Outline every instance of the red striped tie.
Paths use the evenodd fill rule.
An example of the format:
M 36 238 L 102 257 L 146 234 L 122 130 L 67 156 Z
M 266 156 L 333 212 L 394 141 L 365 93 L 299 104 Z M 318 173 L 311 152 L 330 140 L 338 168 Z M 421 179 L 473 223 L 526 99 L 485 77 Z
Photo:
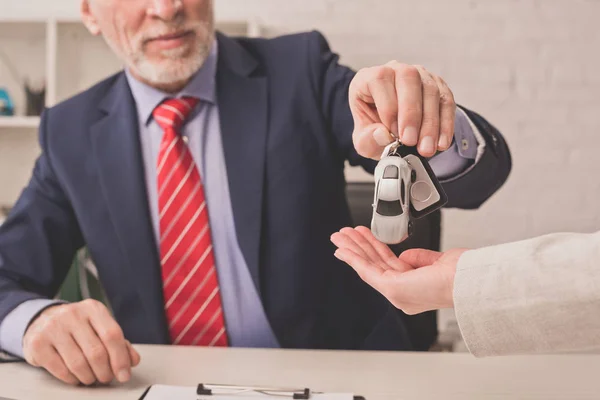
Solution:
M 165 308 L 172 343 L 180 345 L 227 346 L 228 344 L 212 246 L 208 212 L 200 175 L 188 147 L 178 132 L 191 111 L 198 103 L 197 99 L 187 97 L 180 99 L 167 99 L 153 111 L 153 118 L 165 130 L 159 152 L 157 169 L 158 181 L 158 200 L 160 235 L 160 248 Z

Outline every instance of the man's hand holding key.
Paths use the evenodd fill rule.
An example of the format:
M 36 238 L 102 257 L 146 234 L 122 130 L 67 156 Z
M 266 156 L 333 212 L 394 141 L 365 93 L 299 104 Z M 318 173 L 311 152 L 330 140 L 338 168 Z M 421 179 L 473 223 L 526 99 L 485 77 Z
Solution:
M 384 65 L 362 69 L 355 76 L 350 86 L 349 100 L 355 126 L 353 134 L 354 146 L 361 156 L 378 160 L 385 147 L 397 138 L 406 146 L 416 146 L 422 157 L 432 157 L 438 151 L 445 151 L 452 145 L 456 108 L 453 93 L 441 77 L 427 71 L 424 67 L 403 64 L 396 61 L 392 61 Z

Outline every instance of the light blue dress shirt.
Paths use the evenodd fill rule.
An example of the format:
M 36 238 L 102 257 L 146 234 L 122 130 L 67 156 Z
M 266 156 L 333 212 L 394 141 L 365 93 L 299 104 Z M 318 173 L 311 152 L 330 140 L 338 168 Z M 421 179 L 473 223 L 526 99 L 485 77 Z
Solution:
M 237 347 L 259 347 L 272 348 L 280 346 L 273 332 L 237 240 L 222 141 L 216 89 L 217 47 L 215 43 L 207 60 L 185 88 L 176 95 L 169 95 L 138 81 L 126 70 L 127 77 L 137 108 L 140 138 L 148 197 L 156 242 L 159 243 L 159 224 L 157 194 L 156 167 L 163 131 L 152 118 L 152 110 L 168 97 L 192 96 L 201 100 L 183 128 L 182 135 L 188 138 L 188 144 L 203 181 L 209 216 L 215 258 L 225 320 L 230 345 Z M 463 172 L 476 161 L 486 144 L 461 109 L 456 111 L 455 142 L 450 150 L 433 158 L 430 163 L 437 176 L 441 178 L 452 177 Z M 22 338 L 31 320 L 43 310 L 58 301 L 37 299 L 24 302 L 7 315 L 0 326 L 0 349 L 23 358 Z
M 136 80 L 127 72 L 127 78 L 135 100 L 138 114 L 142 152 L 144 162 L 146 183 L 154 232 L 158 244 L 159 242 L 159 228 L 156 167 L 163 131 L 152 117 L 152 112 L 165 98 L 189 96 L 200 99 L 200 103 L 189 117 L 181 132 L 188 140 L 188 146 L 202 178 L 208 210 L 217 272 L 229 344 L 236 347 L 263 347 L 267 348 L 280 347 L 267 319 L 263 306 L 240 248 L 237 238 L 229 190 L 226 164 L 224 156 L 216 94 L 217 46 L 215 42 L 208 58 L 202 67 L 184 89 L 175 96 L 171 96 Z

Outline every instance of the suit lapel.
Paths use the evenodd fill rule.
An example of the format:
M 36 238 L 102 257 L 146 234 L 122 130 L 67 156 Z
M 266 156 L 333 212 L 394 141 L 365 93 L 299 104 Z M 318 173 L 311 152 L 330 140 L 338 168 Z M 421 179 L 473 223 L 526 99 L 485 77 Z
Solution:
M 98 107 L 103 115 L 91 128 L 91 139 L 101 185 L 115 230 L 128 265 L 135 279 L 131 282 L 143 304 L 151 327 L 155 329 L 157 337 L 162 341 L 169 340 L 163 306 L 161 268 L 151 222 L 145 180 L 143 162 L 139 140 L 135 105 L 124 74 L 120 74 Z M 263 76 L 251 74 L 259 67 L 257 61 L 234 40 L 218 34 L 219 54 L 217 78 L 217 99 L 219 108 L 221 131 L 231 199 L 238 241 L 256 288 L 260 291 L 259 261 L 263 205 L 264 176 L 267 129 L 267 79 Z
M 256 287 L 260 294 L 260 281 L 259 266 L 261 231 L 263 207 L 263 193 L 266 143 L 267 133 L 267 80 L 264 76 L 251 74 L 258 68 L 258 63 L 246 50 L 233 40 L 218 34 L 219 54 L 217 80 L 217 94 L 223 145 L 237 237 L 241 249 Z
M 135 289 L 142 302 L 150 324 L 148 328 L 155 329 L 158 340 L 164 341 L 168 337 L 163 307 L 161 272 L 157 247 L 153 233 L 148 202 L 135 105 L 123 72 L 100 104 L 100 108 L 104 115 L 91 128 L 91 138 L 102 189 L 121 248 L 134 279 L 130 283 Z

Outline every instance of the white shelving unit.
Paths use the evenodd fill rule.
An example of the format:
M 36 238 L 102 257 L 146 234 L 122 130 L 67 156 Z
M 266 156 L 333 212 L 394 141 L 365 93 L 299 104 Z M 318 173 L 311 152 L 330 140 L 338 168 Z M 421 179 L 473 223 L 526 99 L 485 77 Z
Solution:
M 1 14 L 0 19 L 0 50 L 4 51 L 20 73 L 36 82 L 45 81 L 46 91 L 45 105 L 49 107 L 88 87 L 122 68 L 120 61 L 114 56 L 102 38 L 90 35 L 79 20 L 72 16 L 49 18 L 38 17 L 24 20 L 20 15 L 14 16 Z M 23 89 L 12 78 L 5 67 L 0 64 L 0 87 L 6 87 L 13 98 L 16 110 L 16 117 L 0 117 L 0 134 L 7 129 L 16 128 L 36 128 L 38 119 L 34 117 L 24 117 L 25 102 Z M 261 35 L 260 25 L 255 21 L 217 21 L 217 29 L 229 35 L 256 37 Z
M 39 0 L 37 7 L 31 5 L 32 0 L 17 2 L 10 0 L 0 0 L 0 49 L 8 57 L 20 76 L 17 81 L 0 61 L 0 87 L 8 90 L 15 107 L 15 116 L 0 116 L 0 206 L 13 204 L 29 178 L 36 158 L 39 154 L 37 131 L 40 120 L 39 116 L 25 116 L 26 105 L 25 92 L 21 82 L 25 78 L 34 83 L 45 83 L 46 90 L 45 105 L 49 107 L 85 89 L 122 68 L 120 61 L 114 56 L 102 38 L 92 36 L 78 19 L 78 2 L 70 0 L 57 1 Z M 257 21 L 225 21 L 217 21 L 217 29 L 229 35 L 257 37 L 262 33 Z
M 40 117 L 30 116 L 0 116 L 0 128 L 37 128 L 39 124 Z

